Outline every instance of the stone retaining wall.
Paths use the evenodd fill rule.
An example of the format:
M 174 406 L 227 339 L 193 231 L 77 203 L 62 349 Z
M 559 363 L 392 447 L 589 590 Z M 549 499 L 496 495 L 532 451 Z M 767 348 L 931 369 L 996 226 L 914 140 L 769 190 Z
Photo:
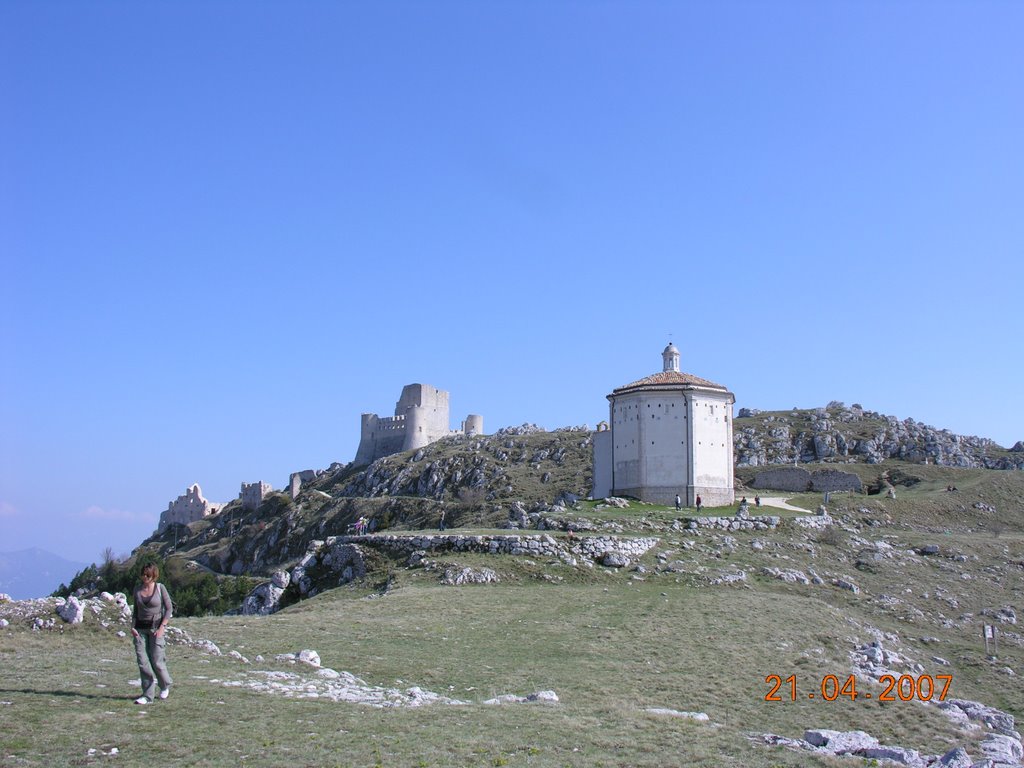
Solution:
M 733 517 L 709 517 L 681 518 L 681 522 L 685 529 L 693 531 L 701 528 L 705 528 L 734 531 L 753 530 L 761 531 L 774 529 L 779 525 L 781 518 L 777 516 L 754 516 L 745 518 Z
M 800 467 L 786 467 L 759 472 L 751 483 L 751 488 L 779 490 L 801 493 L 810 491 L 817 492 L 827 492 L 850 491 L 862 492 L 863 488 L 860 478 L 855 474 L 832 469 L 817 470 L 812 472 Z
M 439 534 L 403 536 L 384 534 L 330 537 L 323 543 L 332 547 L 336 542 L 373 547 L 407 555 L 419 550 L 430 552 L 466 552 L 523 556 L 564 558 L 568 554 L 593 560 L 599 560 L 609 553 L 623 556 L 632 560 L 641 556 L 659 542 L 658 538 L 643 538 L 600 536 L 588 536 L 558 540 L 548 534 L 530 535 L 473 535 Z

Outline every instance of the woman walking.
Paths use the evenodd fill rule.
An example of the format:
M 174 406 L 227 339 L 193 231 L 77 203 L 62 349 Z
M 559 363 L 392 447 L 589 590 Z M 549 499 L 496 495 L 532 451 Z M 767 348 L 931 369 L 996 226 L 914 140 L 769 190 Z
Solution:
M 132 632 L 140 674 L 142 694 L 134 703 L 143 705 L 153 702 L 157 682 L 160 688 L 159 697 L 167 700 L 172 680 L 166 665 L 165 650 L 166 646 L 165 631 L 172 614 L 172 603 L 166 588 L 158 582 L 159 568 L 151 563 L 143 567 L 141 575 L 142 583 L 136 587 L 134 594 L 134 621 Z

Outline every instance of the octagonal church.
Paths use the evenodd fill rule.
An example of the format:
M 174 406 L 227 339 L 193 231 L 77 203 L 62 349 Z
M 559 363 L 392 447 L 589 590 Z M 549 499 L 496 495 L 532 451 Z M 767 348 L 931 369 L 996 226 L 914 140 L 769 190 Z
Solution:
M 694 506 L 698 494 L 704 506 L 722 506 L 734 503 L 732 408 L 736 398 L 724 386 L 680 371 L 680 352 L 672 343 L 663 350 L 663 371 L 617 388 L 609 396 L 609 421 L 598 426 L 593 448 L 594 480 L 593 498 L 612 496 L 630 496 L 652 503 L 673 504 L 677 493 L 685 506 Z

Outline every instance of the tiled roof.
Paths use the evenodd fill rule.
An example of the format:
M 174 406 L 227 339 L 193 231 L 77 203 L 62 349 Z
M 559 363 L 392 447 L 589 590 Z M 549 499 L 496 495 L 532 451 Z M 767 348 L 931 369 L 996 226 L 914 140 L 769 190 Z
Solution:
M 672 371 L 663 371 L 615 389 L 612 394 L 617 394 L 640 388 L 656 387 L 673 388 L 683 386 L 689 387 L 693 386 L 711 388 L 726 391 L 725 386 L 689 374 Z

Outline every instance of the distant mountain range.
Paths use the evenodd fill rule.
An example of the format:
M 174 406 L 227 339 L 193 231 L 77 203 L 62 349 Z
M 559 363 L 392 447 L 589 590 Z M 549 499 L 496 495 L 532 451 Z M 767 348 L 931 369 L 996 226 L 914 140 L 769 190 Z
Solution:
M 57 589 L 62 583 L 66 584 L 89 564 L 70 561 L 37 547 L 13 552 L 0 553 L 0 593 L 9 594 L 13 599 L 20 600 L 47 596 Z

